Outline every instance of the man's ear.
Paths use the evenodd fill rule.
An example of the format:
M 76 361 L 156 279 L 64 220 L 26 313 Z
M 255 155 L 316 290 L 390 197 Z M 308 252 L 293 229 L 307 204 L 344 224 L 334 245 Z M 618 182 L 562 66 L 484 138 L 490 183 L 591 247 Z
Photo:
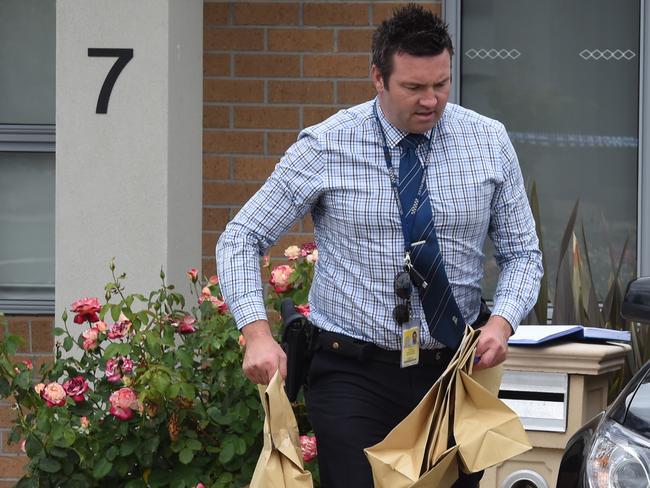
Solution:
M 371 70 L 371 76 L 373 84 L 375 87 L 378 94 L 380 94 L 384 91 L 384 87 L 383 78 L 381 72 L 377 66 L 373 64 Z

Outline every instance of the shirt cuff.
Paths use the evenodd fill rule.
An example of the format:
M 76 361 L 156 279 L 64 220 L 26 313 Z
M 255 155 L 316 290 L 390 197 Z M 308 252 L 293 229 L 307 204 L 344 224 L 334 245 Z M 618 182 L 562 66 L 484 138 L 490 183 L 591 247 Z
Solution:
M 514 303 L 503 299 L 496 302 L 492 311 L 492 315 L 498 315 L 509 321 L 514 333 L 525 316 L 525 311 L 521 307 Z
M 229 305 L 232 314 L 239 330 L 250 323 L 259 320 L 268 320 L 266 311 L 261 293 L 252 293 L 245 296 L 241 297 Z

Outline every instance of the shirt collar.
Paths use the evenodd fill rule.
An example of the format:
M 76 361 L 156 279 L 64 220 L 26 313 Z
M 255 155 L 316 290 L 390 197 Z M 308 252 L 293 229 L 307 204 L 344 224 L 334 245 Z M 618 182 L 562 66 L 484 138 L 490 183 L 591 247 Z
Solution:
M 408 133 L 397 128 L 391 124 L 384 114 L 379 102 L 379 98 L 376 96 L 375 101 L 377 108 L 378 117 L 386 138 L 386 142 L 389 148 L 391 149 L 395 148 L 398 144 Z M 436 127 L 435 125 L 432 129 L 424 133 L 424 135 L 428 141 Z M 440 124 L 439 120 L 438 124 Z

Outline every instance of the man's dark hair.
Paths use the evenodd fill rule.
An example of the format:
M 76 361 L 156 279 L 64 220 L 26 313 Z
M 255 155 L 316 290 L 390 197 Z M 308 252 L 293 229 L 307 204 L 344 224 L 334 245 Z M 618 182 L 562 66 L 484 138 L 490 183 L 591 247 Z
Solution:
M 433 56 L 441 54 L 444 50 L 448 50 L 451 56 L 453 52 L 453 45 L 445 23 L 430 11 L 419 5 L 411 3 L 403 7 L 395 9 L 392 17 L 383 21 L 374 33 L 372 41 L 372 62 L 380 70 L 386 89 L 388 89 L 388 81 L 393 68 L 393 54 L 405 53 L 415 56 Z

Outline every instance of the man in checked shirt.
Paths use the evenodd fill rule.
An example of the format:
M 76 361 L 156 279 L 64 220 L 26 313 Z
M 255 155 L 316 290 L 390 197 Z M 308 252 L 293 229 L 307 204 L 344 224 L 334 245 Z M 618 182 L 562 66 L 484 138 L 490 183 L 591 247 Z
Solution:
M 286 375 L 286 356 L 271 334 L 264 305 L 258 258 L 306 213 L 311 212 L 319 257 L 309 298 L 312 322 L 321 330 L 321 347 L 312 360 L 307 398 L 310 419 L 317 438 L 321 480 L 324 488 L 372 487 L 372 474 L 362 449 L 378 442 L 413 409 L 442 372 L 453 351 L 431 335 L 427 311 L 422 307 L 423 275 L 410 269 L 410 254 L 420 242 L 411 241 L 402 207 L 427 209 L 442 260 L 445 283 L 452 292 L 462 323 L 474 323 L 479 315 L 484 241 L 488 235 L 494 243 L 500 271 L 492 315 L 482 327 L 477 349 L 478 369 L 492 367 L 505 361 L 508 338 L 534 304 L 542 274 L 541 255 L 517 157 L 502 124 L 447 102 L 450 90 L 452 45 L 445 23 L 420 6 L 409 5 L 398 10 L 378 28 L 373 38 L 372 81 L 378 93 L 375 99 L 342 111 L 319 124 L 303 130 L 265 183 L 227 226 L 217 246 L 217 263 L 223 294 L 247 342 L 243 370 L 253 383 L 267 384 L 278 368 Z M 402 181 L 396 182 L 400 165 L 410 158 L 422 164 L 415 204 L 400 205 Z M 460 476 L 456 487 L 477 487 L 480 474 Z M 409 156 L 402 140 L 417 140 Z M 413 350 L 405 337 L 416 337 L 418 344 Z M 446 318 L 441 327 L 454 327 Z

